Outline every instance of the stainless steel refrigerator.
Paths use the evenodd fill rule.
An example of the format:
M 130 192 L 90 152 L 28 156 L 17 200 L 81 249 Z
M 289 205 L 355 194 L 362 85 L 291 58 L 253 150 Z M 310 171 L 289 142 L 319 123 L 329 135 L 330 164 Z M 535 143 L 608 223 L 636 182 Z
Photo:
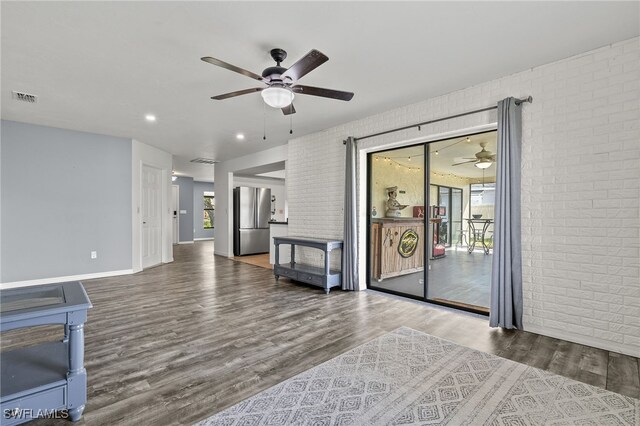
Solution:
M 269 252 L 270 245 L 269 238 L 269 222 L 271 214 L 271 190 L 266 188 L 236 187 L 234 190 L 234 198 L 233 202 L 234 212 L 234 256 L 253 254 L 265 253 Z

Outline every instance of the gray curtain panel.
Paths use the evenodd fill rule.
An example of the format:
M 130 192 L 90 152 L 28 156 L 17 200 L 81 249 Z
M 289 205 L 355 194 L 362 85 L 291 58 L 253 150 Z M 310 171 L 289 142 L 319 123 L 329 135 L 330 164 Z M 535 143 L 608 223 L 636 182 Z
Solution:
M 492 261 L 490 318 L 490 326 L 497 327 L 522 329 L 522 316 L 523 312 L 522 289 L 521 228 L 521 202 L 520 198 L 521 180 L 521 106 L 516 105 L 516 100 L 512 97 L 499 101 L 497 111 L 497 148 L 494 239 L 494 245 Z
M 344 236 L 342 256 L 342 290 L 356 290 L 358 287 L 358 262 L 357 229 L 356 194 L 356 164 L 357 148 L 355 138 L 349 137 L 346 141 L 346 155 L 344 205 Z

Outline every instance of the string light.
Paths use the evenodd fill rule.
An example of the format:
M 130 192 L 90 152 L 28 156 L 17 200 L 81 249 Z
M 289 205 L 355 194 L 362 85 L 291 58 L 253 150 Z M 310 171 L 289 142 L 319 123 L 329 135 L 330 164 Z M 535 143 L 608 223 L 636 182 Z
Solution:
M 404 168 L 413 171 L 418 171 L 422 170 L 422 167 L 409 166 L 401 163 L 392 159 L 391 157 L 384 157 L 383 159 L 385 163 L 387 163 L 390 165 L 395 165 L 396 169 Z M 376 161 L 378 161 L 380 157 L 375 156 Z M 407 158 L 405 157 L 392 157 L 395 158 Z M 411 156 L 410 158 L 409 156 L 409 162 L 410 160 Z
M 458 175 L 451 173 L 447 173 L 431 170 L 430 176 L 434 177 L 447 178 L 451 179 L 458 180 L 466 184 L 470 182 L 475 183 L 482 183 L 484 179 L 480 178 L 471 178 Z M 412 172 L 421 172 L 423 167 L 409 166 L 398 162 L 392 159 L 395 158 L 404 158 L 406 157 L 380 157 L 376 156 L 374 160 L 378 161 L 382 158 L 385 162 L 394 167 L 398 170 L 402 168 Z
M 452 147 L 464 141 L 468 142 L 472 141 L 471 140 L 470 136 L 465 138 L 461 139 L 449 145 L 439 148 L 439 150 L 436 150 L 433 152 L 435 156 L 439 154 L 439 151 Z

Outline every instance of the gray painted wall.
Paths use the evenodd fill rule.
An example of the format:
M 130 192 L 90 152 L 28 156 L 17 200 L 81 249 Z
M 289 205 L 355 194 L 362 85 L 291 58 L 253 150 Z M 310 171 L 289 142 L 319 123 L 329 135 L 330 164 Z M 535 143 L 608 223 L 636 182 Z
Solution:
M 186 211 L 186 215 L 179 212 L 179 241 L 184 242 L 193 241 L 194 235 L 194 216 L 193 212 L 194 208 L 194 183 L 193 178 L 180 176 L 172 183 L 179 186 L 179 210 Z
M 132 201 L 132 141 L 128 139 L 1 120 L 1 169 L 0 223 L 2 238 L 0 246 L 2 262 L 1 282 L 9 282 L 132 269 L 132 225 L 131 221 Z M 97 251 L 97 259 L 91 260 L 90 251 Z
M 206 182 L 194 181 L 193 194 L 194 205 L 193 209 L 194 231 L 194 238 L 214 238 L 214 229 L 203 229 L 204 195 L 205 192 L 214 192 L 214 183 Z

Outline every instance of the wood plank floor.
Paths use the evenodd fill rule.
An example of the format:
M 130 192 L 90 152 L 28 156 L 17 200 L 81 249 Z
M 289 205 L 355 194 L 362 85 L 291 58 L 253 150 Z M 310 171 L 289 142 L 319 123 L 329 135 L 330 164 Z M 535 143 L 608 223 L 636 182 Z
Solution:
M 447 250 L 445 257 L 440 258 L 429 261 L 430 268 L 428 276 L 428 298 L 432 300 L 442 300 L 449 303 L 454 302 L 479 307 L 488 307 L 490 303 L 490 283 L 492 255 L 486 255 L 480 250 L 469 254 L 464 246 Z M 412 295 L 424 298 L 423 272 L 419 272 L 400 276 L 388 278 L 379 282 L 373 281 L 374 287 Z
M 262 267 L 268 269 L 273 269 L 273 265 L 270 264 L 269 253 L 264 254 L 241 256 L 236 256 L 231 258 L 232 260 L 245 263 L 256 266 Z
M 277 284 L 270 270 L 213 256 L 212 241 L 174 247 L 175 262 L 150 269 L 135 275 L 85 281 L 85 287 L 94 305 L 86 327 L 86 366 L 88 374 L 88 404 L 80 424 L 100 425 L 129 424 L 144 425 L 191 424 L 356 346 L 401 326 L 406 326 L 465 345 L 630 396 L 640 398 L 639 359 L 534 334 L 488 328 L 487 319 L 372 292 L 351 292 L 333 291 L 327 296 L 318 288 L 298 285 L 282 279 Z M 41 341 L 63 336 L 59 326 L 3 333 L 3 351 L 23 345 L 25 341 Z M 69 425 L 67 421 L 39 420 L 33 424 Z

